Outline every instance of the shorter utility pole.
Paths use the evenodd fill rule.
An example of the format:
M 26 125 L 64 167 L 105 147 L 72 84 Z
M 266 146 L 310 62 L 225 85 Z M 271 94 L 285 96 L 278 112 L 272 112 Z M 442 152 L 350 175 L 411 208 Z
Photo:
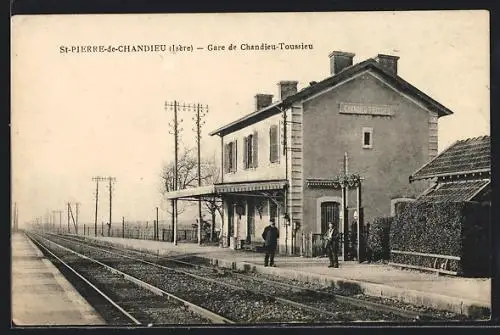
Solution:
M 125 224 L 124 217 L 122 217 L 122 238 L 125 238 Z
M 116 181 L 116 178 L 112 177 L 107 177 L 107 179 L 109 183 L 109 215 L 108 232 L 108 236 L 110 236 L 111 227 L 112 223 L 112 182 Z
M 108 179 L 106 178 L 97 176 L 92 178 L 93 181 L 96 181 L 96 191 L 95 214 L 95 234 L 96 238 L 98 234 L 97 226 L 98 214 L 98 208 L 99 190 L 99 181 L 104 181 Z
M 70 232 L 70 204 L 68 201 L 67 206 L 67 221 L 68 231 L 68 235 Z
M 159 210 L 157 206 L 156 208 L 156 219 L 155 236 L 155 240 L 159 240 L 159 226 L 158 228 L 159 222 L 159 215 L 158 210 Z
M 79 203 L 77 203 L 79 202 L 75 203 L 76 209 L 76 221 L 75 225 L 76 229 L 76 234 L 78 234 L 78 229 L 79 221 L 78 223 L 79 211 Z

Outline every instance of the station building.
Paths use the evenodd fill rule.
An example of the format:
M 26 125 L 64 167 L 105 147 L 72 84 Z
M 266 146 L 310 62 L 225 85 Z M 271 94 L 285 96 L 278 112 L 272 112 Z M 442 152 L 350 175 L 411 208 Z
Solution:
M 273 217 L 280 231 L 279 252 L 297 253 L 304 235 L 314 234 L 317 238 L 326 231 L 328 220 L 339 226 L 343 243 L 340 259 L 349 259 L 348 237 L 354 228 L 359 231 L 376 217 L 389 216 L 391 211 L 391 199 L 416 196 L 430 186 L 428 182 L 408 182 L 408 176 L 438 155 L 438 121 L 440 117 L 452 114 L 450 110 L 399 76 L 398 71 L 399 57 L 381 54 L 354 64 L 354 53 L 335 51 L 329 55 L 331 73 L 325 79 L 298 90 L 298 81 L 285 80 L 278 83 L 278 100 L 272 94 L 256 94 L 254 106 L 250 113 L 211 132 L 210 135 L 220 137 L 222 170 L 221 183 L 171 192 L 166 197 L 172 200 L 195 199 L 206 197 L 217 197 L 222 200 L 224 210 L 222 230 L 223 246 L 237 248 L 243 245 L 262 244 L 261 232 Z M 358 220 L 360 229 L 350 224 Z

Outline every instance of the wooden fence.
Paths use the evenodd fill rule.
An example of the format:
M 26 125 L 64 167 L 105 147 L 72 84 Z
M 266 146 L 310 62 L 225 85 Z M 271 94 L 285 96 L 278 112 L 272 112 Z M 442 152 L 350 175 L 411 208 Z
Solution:
M 111 228 L 109 236 L 113 237 L 118 237 L 136 239 L 155 240 L 154 231 L 153 227 L 144 228 L 146 227 L 139 228 L 135 227 L 133 228 L 125 228 L 124 230 L 121 228 Z M 189 229 L 177 229 L 177 241 L 193 242 L 193 243 L 197 242 L 198 238 L 198 232 L 196 228 Z M 157 240 L 161 241 L 165 241 L 169 242 L 172 241 L 172 229 L 159 229 L 158 235 L 159 235 Z M 84 235 L 91 236 L 95 235 L 94 227 L 85 227 Z M 108 236 L 107 229 L 102 234 L 99 228 L 98 232 L 98 236 Z

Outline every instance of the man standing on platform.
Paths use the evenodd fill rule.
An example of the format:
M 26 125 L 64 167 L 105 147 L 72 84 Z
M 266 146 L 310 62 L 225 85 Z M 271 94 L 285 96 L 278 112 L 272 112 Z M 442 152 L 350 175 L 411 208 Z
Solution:
M 275 219 L 271 217 L 270 225 L 265 228 L 262 237 L 264 239 L 265 257 L 265 261 L 264 259 L 265 266 L 271 265 L 273 268 L 274 264 L 274 257 L 277 245 L 277 241 L 279 237 L 279 232 L 275 225 Z
M 330 263 L 329 267 L 339 268 L 338 257 L 338 249 L 339 239 L 338 232 L 333 223 L 329 221 L 329 228 L 325 238 L 326 240 L 326 248 Z

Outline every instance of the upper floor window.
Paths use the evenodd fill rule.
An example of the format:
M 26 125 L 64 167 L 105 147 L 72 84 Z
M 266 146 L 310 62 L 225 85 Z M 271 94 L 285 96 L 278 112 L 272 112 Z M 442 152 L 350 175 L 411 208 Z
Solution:
M 369 127 L 363 127 L 362 132 L 362 147 L 365 148 L 372 148 L 373 146 L 373 128 Z
M 235 172 L 237 168 L 237 140 L 225 144 L 224 149 L 224 170 L 226 173 L 231 172 Z
M 270 141 L 270 162 L 272 163 L 279 162 L 279 145 L 278 126 L 276 125 L 272 125 L 274 126 L 271 126 L 269 131 Z
M 258 135 L 256 131 L 254 133 L 246 137 L 244 137 L 243 146 L 244 151 L 243 156 L 243 160 L 244 168 L 253 168 L 257 167 L 258 159 Z

